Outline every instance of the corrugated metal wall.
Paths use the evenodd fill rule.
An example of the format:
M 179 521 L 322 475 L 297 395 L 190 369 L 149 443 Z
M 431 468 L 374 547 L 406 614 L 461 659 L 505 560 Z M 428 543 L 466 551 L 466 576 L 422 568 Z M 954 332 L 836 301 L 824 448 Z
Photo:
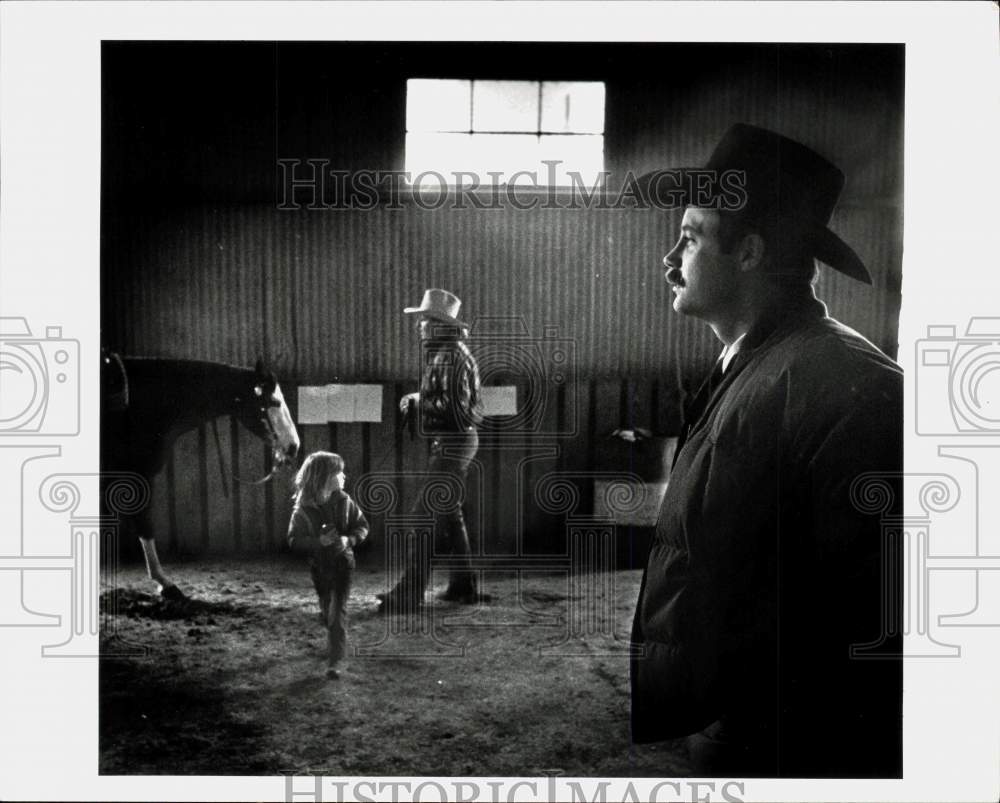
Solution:
M 405 380 L 416 371 L 417 337 L 402 308 L 419 303 L 424 287 L 443 286 L 461 295 L 467 319 L 518 316 L 530 334 L 540 336 L 549 325 L 574 343 L 575 369 L 590 376 L 656 376 L 701 367 L 717 349 L 709 329 L 673 313 L 661 263 L 680 215 L 604 210 L 445 210 L 427 211 L 411 206 L 401 210 L 276 212 L 263 206 L 199 207 L 152 219 L 139 215 L 116 218 L 106 230 L 115 255 L 104 263 L 109 284 L 107 303 L 125 311 L 106 334 L 124 353 L 212 359 L 246 365 L 264 354 L 281 376 L 303 382 Z M 890 353 L 894 348 L 898 302 L 899 226 L 895 209 L 840 209 L 832 225 L 861 252 L 877 280 L 871 289 L 824 270 L 818 290 L 835 316 L 866 334 Z
M 863 46 L 622 46 L 523 45 L 506 58 L 503 44 L 429 48 L 428 44 L 249 44 L 245 45 L 113 43 L 105 46 L 105 109 L 102 238 L 102 315 L 104 344 L 127 353 L 208 359 L 247 365 L 262 355 L 287 386 L 333 382 L 413 383 L 420 363 L 416 335 L 401 308 L 418 302 L 425 286 L 443 286 L 461 295 L 468 318 L 519 316 L 528 332 L 539 337 L 548 326 L 572 343 L 572 374 L 589 406 L 581 443 L 563 446 L 593 465 L 597 432 L 616 427 L 623 407 L 596 403 L 599 382 L 610 382 L 616 400 L 633 384 L 666 430 L 676 426 L 678 399 L 704 373 L 719 348 L 707 326 L 673 313 L 660 261 L 670 246 L 681 214 L 614 210 L 424 210 L 412 204 L 369 211 L 279 211 L 279 158 L 328 158 L 332 168 L 401 169 L 406 77 L 462 75 L 607 80 L 606 162 L 616 188 L 628 171 L 702 163 L 727 126 L 738 120 L 770 126 L 813 145 L 844 168 L 849 183 L 831 226 L 858 250 L 876 278 L 871 289 L 824 270 L 817 289 L 834 315 L 895 355 L 902 242 L 902 48 Z M 260 530 L 263 500 L 244 493 L 244 504 L 197 512 L 176 483 L 214 483 L 196 435 L 179 449 L 171 497 L 177 547 L 261 548 L 275 539 Z M 374 447 L 366 449 L 359 434 L 341 432 L 362 463 L 374 461 Z M 233 462 L 256 460 L 260 449 L 241 438 Z M 309 428 L 306 442 L 330 447 L 331 432 Z M 273 489 L 266 501 L 272 517 L 286 515 Z M 216 537 L 220 520 L 236 517 L 227 537 Z M 194 540 L 184 535 L 191 521 L 201 521 Z M 376 439 L 394 443 L 399 433 L 383 431 Z M 499 524 L 487 539 L 508 539 Z

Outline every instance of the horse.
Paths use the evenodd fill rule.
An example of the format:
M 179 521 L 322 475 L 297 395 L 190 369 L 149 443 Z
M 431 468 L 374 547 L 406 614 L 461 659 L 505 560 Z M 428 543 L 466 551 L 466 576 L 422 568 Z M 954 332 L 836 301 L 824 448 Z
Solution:
M 101 477 L 111 477 L 113 473 L 130 472 L 141 476 L 147 484 L 163 468 L 173 443 L 182 434 L 222 415 L 233 414 L 254 435 L 268 442 L 272 450 L 272 470 L 265 480 L 270 479 L 278 468 L 294 463 L 301 443 L 277 380 L 258 359 L 254 370 L 206 361 L 124 356 L 102 350 L 101 461 Z M 150 512 L 147 506 L 136 514 L 135 519 L 148 575 L 166 600 L 182 600 L 187 598 L 164 571 L 157 553 Z

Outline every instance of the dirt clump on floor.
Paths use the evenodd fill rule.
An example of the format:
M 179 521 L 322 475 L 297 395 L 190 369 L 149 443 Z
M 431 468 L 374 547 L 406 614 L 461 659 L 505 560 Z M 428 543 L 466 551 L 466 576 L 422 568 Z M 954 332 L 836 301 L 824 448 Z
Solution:
M 379 610 L 375 594 L 386 589 L 382 572 L 358 571 L 349 605 L 349 655 L 339 680 L 326 679 L 326 636 L 308 575 L 300 563 L 284 557 L 273 560 L 209 561 L 175 567 L 175 578 L 190 600 L 160 599 L 139 567 L 126 569 L 101 597 L 104 630 L 100 676 L 100 770 L 101 774 L 258 775 L 312 771 L 330 775 L 535 776 L 556 769 L 571 777 L 662 777 L 688 774 L 681 742 L 631 746 L 628 734 L 628 634 L 639 585 L 639 571 L 578 578 L 541 573 L 488 575 L 482 583 L 490 601 L 470 606 L 434 600 L 411 616 L 386 616 Z M 447 577 L 441 576 L 434 591 L 443 591 Z

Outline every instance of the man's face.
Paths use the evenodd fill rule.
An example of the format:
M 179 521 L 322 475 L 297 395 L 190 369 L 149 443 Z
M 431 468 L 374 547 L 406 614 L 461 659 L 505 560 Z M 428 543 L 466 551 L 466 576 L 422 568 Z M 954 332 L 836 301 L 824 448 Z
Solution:
M 738 307 L 740 270 L 736 253 L 725 254 L 719 239 L 720 218 L 718 211 L 688 207 L 683 216 L 680 237 L 673 249 L 664 257 L 663 264 L 668 268 L 665 277 L 674 292 L 673 307 L 677 312 L 701 318 L 711 323 L 726 320 Z

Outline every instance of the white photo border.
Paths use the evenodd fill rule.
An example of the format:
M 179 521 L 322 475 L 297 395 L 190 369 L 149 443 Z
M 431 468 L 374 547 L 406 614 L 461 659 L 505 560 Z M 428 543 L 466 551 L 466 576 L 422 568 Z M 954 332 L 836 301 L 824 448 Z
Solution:
M 101 40 L 424 40 L 860 42 L 902 43 L 906 46 L 904 258 L 898 357 L 906 372 L 906 408 L 909 416 L 919 402 L 915 356 L 929 325 L 953 325 L 960 333 L 972 317 L 995 314 L 1000 285 L 995 265 L 1000 106 L 997 102 L 997 9 L 995 3 L 857 3 L 839 2 L 603 3 L 109 2 L 7 2 L 0 7 L 0 312 L 61 330 L 79 341 L 81 361 L 96 359 L 99 343 Z M 97 663 L 89 659 L 42 660 L 32 628 L 0 630 L 3 656 L 0 690 L 0 799 L 202 800 L 286 799 L 284 777 L 109 777 L 97 775 Z M 904 768 L 903 780 L 746 780 L 740 795 L 745 800 L 996 800 L 1000 794 L 997 765 L 1000 748 L 999 628 L 967 627 L 952 631 L 963 647 L 960 660 L 914 660 L 906 664 Z M 906 472 L 949 471 L 953 462 L 941 458 L 950 441 L 917 433 L 907 420 Z M 47 446 L 60 448 L 67 471 L 97 471 L 97 428 L 83 426 L 78 437 L 48 439 Z M 82 422 L 98 419 L 96 377 L 84 372 L 79 389 Z M 17 488 L 0 487 L 0 511 L 18 510 Z M 633 788 L 645 800 L 657 781 L 640 778 Z M 606 799 L 624 790 L 627 779 L 616 779 Z M 336 784 L 328 783 L 322 799 L 336 800 Z M 593 794 L 599 779 L 582 779 L 582 788 Z M 996 584 L 998 572 L 986 572 L 981 581 Z M 3 529 L 19 526 L 3 512 Z M 694 65 L 664 65 L 664 69 L 696 69 Z

